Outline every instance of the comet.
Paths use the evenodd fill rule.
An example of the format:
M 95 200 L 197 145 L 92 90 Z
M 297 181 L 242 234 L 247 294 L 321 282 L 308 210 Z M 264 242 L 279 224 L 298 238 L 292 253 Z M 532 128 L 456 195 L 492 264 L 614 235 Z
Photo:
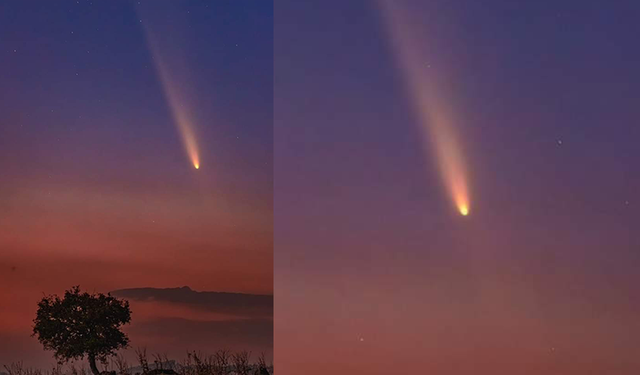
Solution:
M 436 58 L 423 52 L 428 43 L 411 25 L 411 18 L 406 10 L 401 8 L 396 1 L 379 0 L 378 2 L 388 34 L 391 47 L 408 92 L 412 107 L 418 119 L 425 149 L 431 149 L 447 194 L 458 212 L 463 216 L 470 215 L 470 200 L 468 178 L 463 150 L 455 126 L 455 118 L 451 103 L 444 91 L 440 80 L 444 73 L 435 67 Z
M 188 70 L 187 66 L 179 59 L 180 55 L 172 55 L 170 59 L 165 53 L 166 48 L 162 48 L 158 40 L 153 33 L 151 28 L 148 23 L 142 23 L 146 38 L 153 60 L 158 75 L 162 86 L 165 99 L 169 106 L 173 121 L 179 134 L 187 156 L 194 168 L 198 170 L 201 164 L 199 154 L 199 150 L 195 132 L 195 128 L 192 111 L 187 100 L 187 88 L 185 84 L 185 79 L 178 79 L 179 74 L 187 74 Z

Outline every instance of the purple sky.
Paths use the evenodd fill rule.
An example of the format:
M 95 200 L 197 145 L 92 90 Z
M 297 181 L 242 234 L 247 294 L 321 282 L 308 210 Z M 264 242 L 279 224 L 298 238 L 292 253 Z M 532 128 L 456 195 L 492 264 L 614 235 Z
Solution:
M 640 335 L 639 306 L 636 298 L 640 264 L 638 219 L 640 108 L 637 104 L 640 52 L 635 46 L 640 8 L 636 2 L 544 1 L 433 1 L 393 1 L 409 15 L 407 25 L 423 60 L 424 75 L 445 92 L 465 152 L 472 211 L 469 217 L 460 216 L 450 202 L 431 145 L 423 140 L 422 123 L 384 21 L 384 16 L 374 1 L 280 2 L 276 8 L 275 55 L 275 352 L 279 370 L 286 374 L 327 374 L 338 368 L 344 374 L 432 373 L 437 374 L 637 374 L 640 368 L 635 339 Z

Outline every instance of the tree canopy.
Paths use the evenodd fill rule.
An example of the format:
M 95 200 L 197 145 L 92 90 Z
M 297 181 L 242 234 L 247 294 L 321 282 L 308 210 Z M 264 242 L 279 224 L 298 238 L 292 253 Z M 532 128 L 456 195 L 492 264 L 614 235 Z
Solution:
M 86 356 L 89 362 L 92 372 L 97 375 L 99 372 L 96 365 L 96 360 L 106 362 L 107 357 L 115 354 L 117 350 L 128 346 L 129 340 L 127 336 L 121 329 L 123 325 L 129 323 L 131 319 L 131 313 L 128 301 L 118 299 L 108 294 L 81 292 L 78 285 L 66 291 L 63 298 L 53 295 L 43 297 L 38 304 L 37 316 L 34 320 L 33 335 L 37 337 L 46 350 L 53 350 L 55 358 L 60 362 L 82 359 Z

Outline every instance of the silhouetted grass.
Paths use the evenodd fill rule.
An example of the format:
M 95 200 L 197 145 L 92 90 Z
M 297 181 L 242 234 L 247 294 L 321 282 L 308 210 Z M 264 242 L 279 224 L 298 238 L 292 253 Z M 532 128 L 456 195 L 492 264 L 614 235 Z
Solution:
M 194 351 L 188 351 L 185 358 L 179 361 L 169 359 L 167 355 L 158 353 L 148 356 L 145 348 L 134 350 L 137 362 L 133 367 L 121 353 L 106 363 L 102 363 L 103 375 L 273 375 L 273 364 L 267 365 L 264 353 L 252 360 L 251 353 L 246 351 L 234 352 L 227 350 L 220 350 L 210 355 Z M 78 367 L 75 363 L 63 366 L 58 364 L 48 370 L 44 370 L 25 367 L 22 361 L 4 365 L 7 375 L 91 375 L 91 371 L 83 365 Z

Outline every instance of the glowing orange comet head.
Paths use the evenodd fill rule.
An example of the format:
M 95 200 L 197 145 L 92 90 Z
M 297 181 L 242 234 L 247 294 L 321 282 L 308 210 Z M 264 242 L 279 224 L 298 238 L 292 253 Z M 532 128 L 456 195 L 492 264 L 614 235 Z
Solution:
M 200 162 L 199 157 L 196 151 L 190 151 L 189 154 L 190 158 L 195 169 L 199 169 L 200 167 Z
M 460 210 L 461 215 L 466 216 L 468 216 L 469 212 L 469 210 L 467 206 L 465 205 L 463 205 L 459 207 L 459 212 Z

